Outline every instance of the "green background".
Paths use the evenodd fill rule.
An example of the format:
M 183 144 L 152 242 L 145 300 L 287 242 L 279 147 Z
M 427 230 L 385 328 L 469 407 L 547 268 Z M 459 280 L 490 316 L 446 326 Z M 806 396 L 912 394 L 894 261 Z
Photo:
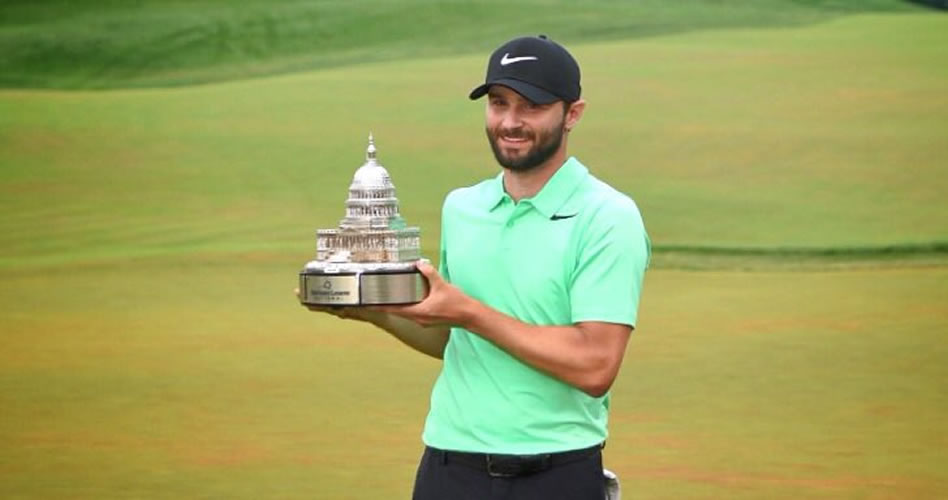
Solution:
M 440 366 L 372 328 L 304 311 L 292 296 L 296 273 L 314 254 L 314 229 L 337 225 L 352 173 L 361 163 L 370 130 L 397 187 L 403 216 L 422 229 L 425 255 L 436 257 L 440 204 L 447 192 L 498 172 L 483 138 L 483 107 L 465 96 L 482 79 L 488 52 L 509 36 L 542 31 L 567 45 L 582 64 L 587 111 L 569 146 L 595 173 L 637 200 L 656 248 L 635 333 L 616 384 L 606 460 L 632 498 L 935 498 L 948 495 L 948 392 L 948 306 L 948 140 L 948 16 L 904 2 L 709 1 L 643 2 L 278 2 L 6 2 L 0 9 L 0 357 L 0 494 L 6 498 L 404 498 L 409 496 L 431 384 Z

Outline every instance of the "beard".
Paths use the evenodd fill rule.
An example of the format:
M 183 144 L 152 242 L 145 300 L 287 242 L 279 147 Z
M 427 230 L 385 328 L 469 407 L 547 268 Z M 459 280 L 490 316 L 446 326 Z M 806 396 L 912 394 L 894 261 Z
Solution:
M 485 128 L 490 145 L 497 162 L 503 167 L 515 171 L 522 172 L 531 170 L 541 165 L 549 159 L 561 146 L 564 132 L 565 114 L 562 120 L 553 127 L 535 132 L 531 132 L 522 128 L 512 129 L 504 129 L 500 128 L 494 129 Z M 533 146 L 521 156 L 510 156 L 504 153 L 498 144 L 498 140 L 500 136 L 515 138 L 523 138 L 533 141 Z

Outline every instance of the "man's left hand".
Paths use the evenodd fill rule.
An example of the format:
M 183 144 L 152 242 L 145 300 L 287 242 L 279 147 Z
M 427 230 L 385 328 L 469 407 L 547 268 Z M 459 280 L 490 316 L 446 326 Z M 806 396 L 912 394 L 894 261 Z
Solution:
M 427 280 L 429 285 L 429 294 L 421 303 L 404 306 L 379 306 L 375 309 L 406 318 L 424 326 L 444 325 L 451 326 L 463 326 L 473 307 L 478 304 L 474 299 L 464 293 L 457 287 L 445 281 L 435 268 L 425 261 L 418 261 L 417 267 Z

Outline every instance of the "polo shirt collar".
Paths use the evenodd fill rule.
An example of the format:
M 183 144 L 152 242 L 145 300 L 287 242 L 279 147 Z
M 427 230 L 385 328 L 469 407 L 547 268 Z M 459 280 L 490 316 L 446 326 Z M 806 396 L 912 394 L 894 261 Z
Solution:
M 588 169 L 574 157 L 570 157 L 554 174 L 534 197 L 528 199 L 539 212 L 547 218 L 552 217 L 562 207 L 588 174 Z
M 528 202 L 547 218 L 552 217 L 565 203 L 577 188 L 581 182 L 588 174 L 588 169 L 574 157 L 570 157 L 553 175 L 534 197 L 521 200 L 521 202 Z M 509 198 L 503 187 L 503 171 L 493 179 L 488 200 L 490 211 L 494 210 L 505 198 Z
M 487 204 L 488 211 L 492 211 L 499 206 L 504 199 L 509 197 L 506 193 L 503 184 L 503 172 L 501 172 L 491 180 L 489 186 L 485 200 Z

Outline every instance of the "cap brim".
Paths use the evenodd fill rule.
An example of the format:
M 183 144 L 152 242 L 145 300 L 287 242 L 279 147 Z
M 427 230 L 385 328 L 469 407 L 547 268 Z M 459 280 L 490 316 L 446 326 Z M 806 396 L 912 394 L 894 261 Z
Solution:
M 561 99 L 561 98 L 542 89 L 528 83 L 513 79 L 505 78 L 489 82 L 481 85 L 472 90 L 469 96 L 470 100 L 475 100 L 487 94 L 491 85 L 502 85 L 510 88 L 532 102 L 538 104 L 546 104 L 554 102 Z

